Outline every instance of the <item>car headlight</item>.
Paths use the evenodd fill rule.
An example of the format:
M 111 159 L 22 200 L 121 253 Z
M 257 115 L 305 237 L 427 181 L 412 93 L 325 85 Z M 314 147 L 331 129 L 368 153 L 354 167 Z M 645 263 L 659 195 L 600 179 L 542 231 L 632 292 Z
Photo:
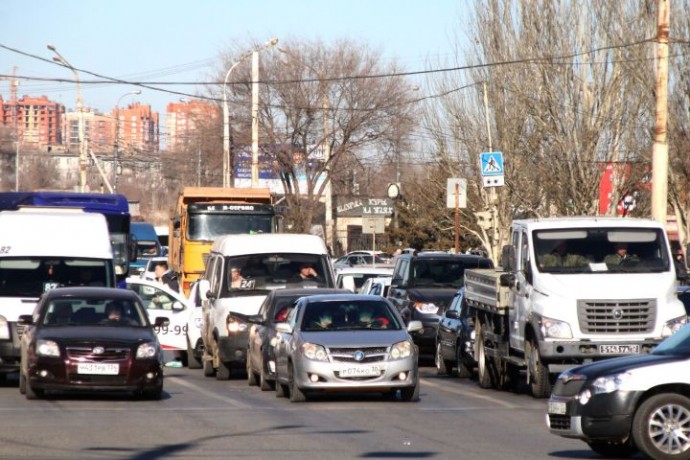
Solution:
M 235 333 L 244 332 L 248 327 L 246 323 L 239 321 L 233 317 L 228 317 L 227 322 L 227 329 L 228 333 L 235 334 Z
M 541 331 L 544 338 L 553 338 L 568 339 L 573 337 L 572 334 L 571 329 L 568 323 L 562 321 L 544 317 L 541 322 Z
M 36 353 L 38 356 L 49 357 L 60 357 L 60 352 L 58 344 L 54 341 L 50 340 L 37 340 L 36 345 Z
M 412 344 L 408 341 L 404 341 L 393 344 L 391 348 L 389 354 L 390 359 L 394 360 L 403 359 L 409 357 L 412 353 Z
M 418 310 L 420 313 L 429 314 L 435 314 L 437 313 L 439 308 L 433 303 L 428 302 L 415 302 L 414 304 L 414 308 Z
M 10 325 L 8 321 L 2 316 L 0 316 L 0 339 L 9 339 L 11 338 L 10 331 Z
M 681 328 L 687 324 L 687 316 L 684 315 L 673 319 L 665 323 L 662 332 L 662 337 L 668 337 L 672 335 L 676 332 Z
M 589 388 L 580 393 L 578 397 L 579 402 L 583 405 L 588 403 L 592 396 L 600 394 L 608 394 L 620 390 L 625 383 L 631 376 L 631 374 L 627 372 L 600 377 L 594 380 L 594 381 Z
M 153 358 L 157 356 L 158 349 L 155 343 L 149 342 L 142 344 L 137 348 L 136 357 L 138 359 L 148 359 Z
M 324 347 L 320 345 L 309 343 L 304 343 L 301 348 L 303 355 L 307 358 L 311 360 L 322 361 L 328 361 L 328 356 L 326 351 Z

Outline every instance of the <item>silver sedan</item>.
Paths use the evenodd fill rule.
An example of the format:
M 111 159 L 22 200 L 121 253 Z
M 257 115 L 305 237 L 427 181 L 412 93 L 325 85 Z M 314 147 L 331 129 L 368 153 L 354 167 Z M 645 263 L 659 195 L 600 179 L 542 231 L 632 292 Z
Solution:
M 276 394 L 280 397 L 288 396 L 292 402 L 304 401 L 311 393 L 334 391 L 379 392 L 394 397 L 399 389 L 402 401 L 417 401 L 419 397 L 418 362 L 418 351 L 410 335 L 422 329 L 422 323 L 412 320 L 406 327 L 403 320 L 395 308 L 385 299 L 379 296 L 347 294 L 312 295 L 301 299 L 285 322 L 276 324 L 277 338 L 275 347 L 276 363 Z

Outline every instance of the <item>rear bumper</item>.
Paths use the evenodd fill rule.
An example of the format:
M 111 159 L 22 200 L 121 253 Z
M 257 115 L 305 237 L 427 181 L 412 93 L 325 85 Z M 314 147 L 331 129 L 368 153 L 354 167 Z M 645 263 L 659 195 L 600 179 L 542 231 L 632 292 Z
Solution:
M 248 330 L 227 336 L 218 337 L 218 347 L 220 360 L 225 363 L 229 363 L 242 364 L 246 363 L 246 355 L 247 351 L 249 334 Z

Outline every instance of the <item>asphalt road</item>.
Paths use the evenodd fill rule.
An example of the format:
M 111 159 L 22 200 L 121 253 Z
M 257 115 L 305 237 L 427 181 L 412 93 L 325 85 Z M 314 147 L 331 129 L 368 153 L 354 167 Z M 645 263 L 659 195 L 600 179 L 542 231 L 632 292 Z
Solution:
M 20 395 L 14 379 L 3 383 L 0 389 L 0 414 L 3 420 L 0 432 L 0 459 L 216 459 L 241 458 L 264 459 L 414 458 L 463 459 L 575 459 L 598 458 L 583 442 L 565 439 L 549 434 L 544 423 L 546 400 L 534 400 L 530 395 L 479 389 L 475 381 L 437 376 L 434 368 L 426 367 L 422 369 L 421 401 L 416 403 L 384 400 L 378 395 L 332 395 L 301 403 L 293 403 L 247 385 L 245 375 L 238 373 L 228 382 L 202 376 L 202 371 L 183 368 L 166 368 L 165 394 L 162 401 L 139 401 L 122 395 L 51 395 L 46 400 L 29 401 Z

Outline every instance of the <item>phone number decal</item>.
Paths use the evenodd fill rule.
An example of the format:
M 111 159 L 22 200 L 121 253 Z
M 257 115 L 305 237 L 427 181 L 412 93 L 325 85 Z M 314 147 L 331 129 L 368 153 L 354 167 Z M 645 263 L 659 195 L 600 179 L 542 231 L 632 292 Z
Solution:
M 170 327 L 171 326 L 155 327 L 154 328 L 155 333 L 161 335 L 180 335 L 187 334 L 188 327 L 187 325 L 179 326 L 181 325 L 177 325 Z

